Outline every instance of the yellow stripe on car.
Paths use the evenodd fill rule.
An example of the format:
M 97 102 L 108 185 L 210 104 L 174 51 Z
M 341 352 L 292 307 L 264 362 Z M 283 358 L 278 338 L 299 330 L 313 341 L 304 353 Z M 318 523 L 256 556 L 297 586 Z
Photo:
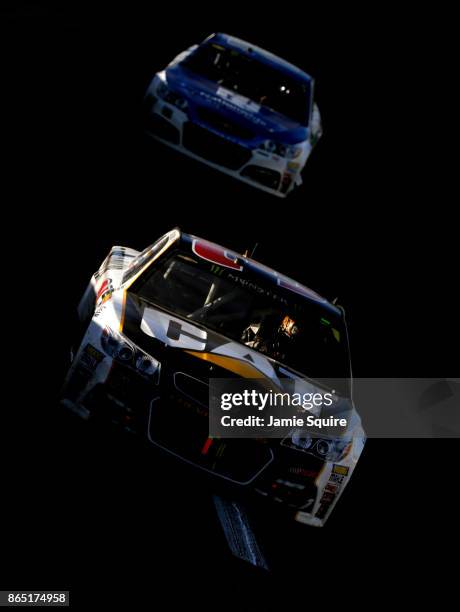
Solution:
M 232 372 L 244 378 L 257 378 L 266 379 L 267 377 L 255 367 L 250 364 L 235 358 L 206 352 L 203 352 L 186 350 L 185 352 L 205 361 L 207 361 Z

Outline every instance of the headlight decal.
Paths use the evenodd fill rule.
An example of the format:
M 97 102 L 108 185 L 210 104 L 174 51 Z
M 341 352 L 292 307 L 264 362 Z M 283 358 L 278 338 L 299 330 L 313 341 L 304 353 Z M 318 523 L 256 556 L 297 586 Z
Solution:
M 159 379 L 161 367 L 161 363 L 131 343 L 121 334 L 106 326 L 103 331 L 100 340 L 103 351 L 117 362 L 135 369 L 139 374 L 152 380 L 155 384 L 159 384 Z
M 182 111 L 184 111 L 187 109 L 188 105 L 187 101 L 179 95 L 171 91 L 167 85 L 164 81 L 160 81 L 157 87 L 156 92 L 157 96 L 166 102 L 175 106 Z
M 292 145 L 287 145 L 271 140 L 267 140 L 260 146 L 261 150 L 266 151 L 275 155 L 288 159 L 294 159 L 300 156 L 302 152 L 302 147 L 300 144 Z
M 300 452 L 308 453 L 326 461 L 331 461 L 336 462 L 341 460 L 348 455 L 351 449 L 352 441 L 348 439 L 334 438 L 329 439 L 325 438 L 319 438 L 308 436 L 298 432 L 294 432 L 291 437 L 286 438 L 282 440 L 281 444 Z

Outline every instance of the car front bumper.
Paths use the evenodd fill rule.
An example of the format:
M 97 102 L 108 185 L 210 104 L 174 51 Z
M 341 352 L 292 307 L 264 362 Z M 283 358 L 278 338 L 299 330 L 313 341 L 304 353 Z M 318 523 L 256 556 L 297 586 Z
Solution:
M 148 134 L 172 148 L 181 152 L 247 184 L 281 198 L 291 192 L 295 185 L 301 185 L 301 171 L 307 160 L 287 160 L 263 150 L 247 147 L 198 121 L 191 120 L 187 114 L 174 106 L 152 96 L 146 96 L 146 129 Z

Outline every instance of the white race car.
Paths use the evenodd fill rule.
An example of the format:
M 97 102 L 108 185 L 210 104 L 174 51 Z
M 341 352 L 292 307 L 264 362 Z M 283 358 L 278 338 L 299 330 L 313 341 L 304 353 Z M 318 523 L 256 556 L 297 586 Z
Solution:
M 342 310 L 306 287 L 249 258 L 174 229 L 141 253 L 124 247 L 114 247 L 92 278 L 79 306 L 82 335 L 63 389 L 63 405 L 82 417 L 112 421 L 143 437 L 152 445 L 208 474 L 220 482 L 282 505 L 298 521 L 319 526 L 324 523 L 349 480 L 361 453 L 365 438 L 360 419 L 351 401 L 349 352 L 346 326 Z M 209 436 L 209 385 L 212 380 L 256 379 L 269 386 L 288 380 L 298 385 L 317 386 L 317 377 L 326 372 L 340 376 L 344 383 L 340 396 L 351 408 L 348 428 L 339 436 L 304 436 L 295 431 L 281 439 L 227 439 Z
M 145 97 L 146 117 L 146 128 L 149 134 L 167 145 L 253 186 L 278 196 L 283 197 L 302 182 L 301 173 L 312 150 L 322 133 L 320 113 L 314 101 L 314 82 L 312 77 L 289 63 L 262 49 L 234 37 L 219 33 L 211 36 L 199 45 L 193 46 L 176 57 L 165 69 L 156 74 L 149 86 Z

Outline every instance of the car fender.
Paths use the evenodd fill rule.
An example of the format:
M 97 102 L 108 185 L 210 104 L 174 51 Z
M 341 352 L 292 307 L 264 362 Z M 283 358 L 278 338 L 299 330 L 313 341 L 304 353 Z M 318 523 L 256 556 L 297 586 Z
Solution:
M 133 259 L 139 254 L 139 251 L 121 246 L 113 246 L 99 268 L 93 275 L 82 297 L 78 306 L 78 316 L 81 323 L 88 322 L 97 308 L 110 298 L 114 291 L 120 287 L 124 273 Z

